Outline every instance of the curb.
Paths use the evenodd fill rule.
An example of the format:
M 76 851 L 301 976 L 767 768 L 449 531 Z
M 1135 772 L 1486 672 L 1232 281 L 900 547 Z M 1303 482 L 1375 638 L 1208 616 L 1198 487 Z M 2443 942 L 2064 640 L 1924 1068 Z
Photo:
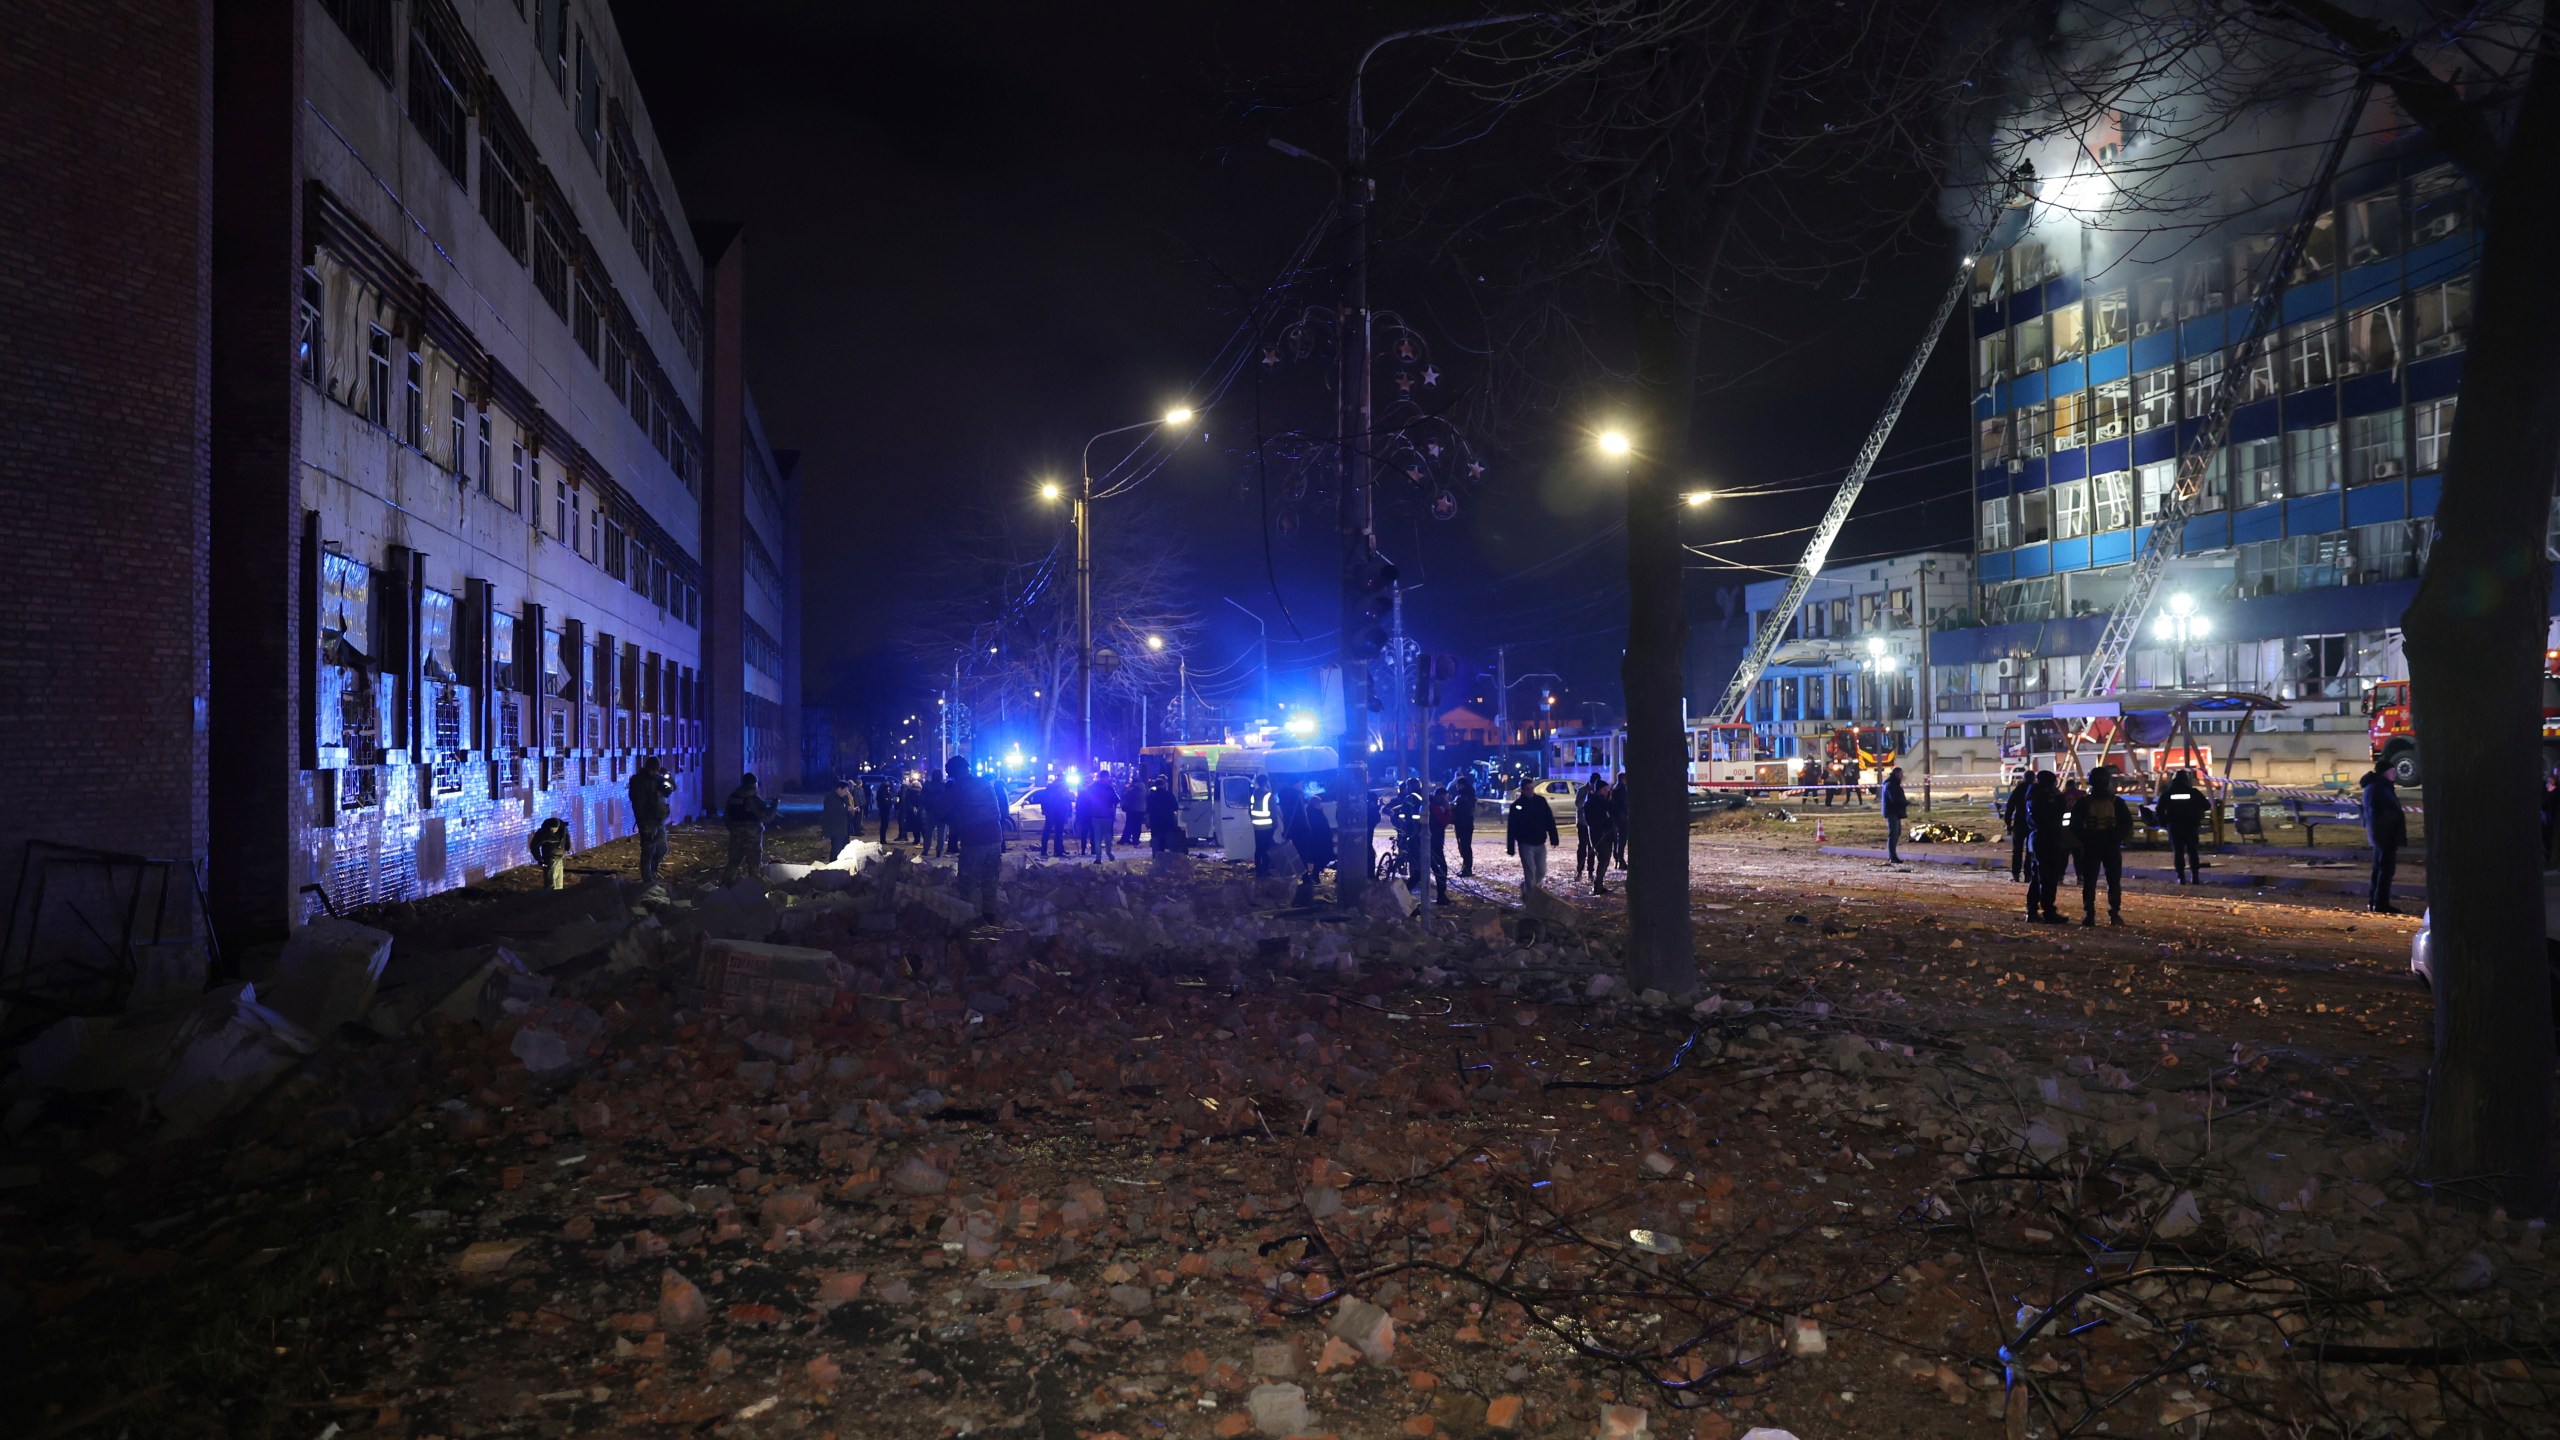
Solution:
M 2275 874 L 2228 868 L 2227 857 L 2222 865 L 2209 864 L 2202 885 L 2271 891 L 2308 891 L 2361 898 L 2366 892 L 2366 882 L 2349 876 Z M 1903 862 L 1961 866 L 1984 870 L 2005 870 L 2007 858 L 1942 852 L 1932 853 L 1927 846 L 1915 843 L 1903 846 Z M 1884 860 L 1887 852 L 1881 847 L 1821 846 L 1817 853 L 1843 858 Z M 2176 883 L 2175 871 L 2127 865 L 2124 879 Z M 2424 885 L 2396 881 L 2392 890 L 2393 897 L 2425 903 L 2427 892 Z

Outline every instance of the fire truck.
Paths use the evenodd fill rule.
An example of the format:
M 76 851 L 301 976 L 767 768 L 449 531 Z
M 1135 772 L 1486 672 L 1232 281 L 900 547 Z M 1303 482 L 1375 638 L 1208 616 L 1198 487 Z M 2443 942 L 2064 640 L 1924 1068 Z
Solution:
M 2378 682 L 2366 692 L 2365 707 L 2374 766 L 2403 788 L 2420 784 L 2421 776 L 2410 701 L 2410 681 L 2403 680 Z M 2546 650 L 2544 658 L 2542 736 L 2546 769 L 2560 762 L 2560 650 Z

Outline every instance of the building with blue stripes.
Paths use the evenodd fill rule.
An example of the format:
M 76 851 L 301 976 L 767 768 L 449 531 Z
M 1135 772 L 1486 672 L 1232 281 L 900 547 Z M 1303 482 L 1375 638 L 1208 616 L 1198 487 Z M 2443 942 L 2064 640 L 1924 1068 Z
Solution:
M 2474 196 L 2452 167 L 2417 149 L 2394 149 L 2342 173 L 2300 263 L 2279 294 L 2280 324 L 2241 383 L 2241 401 L 2158 597 L 2188 594 L 2210 629 L 2182 658 L 2165 644 L 2135 649 L 2123 683 L 2130 688 L 2179 684 L 2257 691 L 2287 702 L 2235 750 L 2235 774 L 2295 782 L 2358 772 L 2369 762 L 2361 697 L 2378 680 L 2406 677 L 2398 626 L 2426 554 L 2461 378 L 2480 238 Z M 1932 635 L 1931 707 L 1941 771 L 1994 765 L 2001 718 L 2071 694 L 2175 480 L 2178 458 L 2232 356 L 2292 201 L 2187 243 L 2173 259 L 2139 266 L 2106 258 L 2122 237 L 2054 224 L 1976 263 L 1969 309 L 1976 469 L 1974 605 Z

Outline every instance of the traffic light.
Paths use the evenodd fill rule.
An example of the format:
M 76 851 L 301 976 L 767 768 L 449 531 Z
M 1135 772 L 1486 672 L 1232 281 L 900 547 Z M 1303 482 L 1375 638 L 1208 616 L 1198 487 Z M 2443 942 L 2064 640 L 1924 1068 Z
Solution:
M 1352 657 L 1362 660 L 1373 660 L 1381 654 L 1391 637 L 1390 624 L 1394 607 L 1394 587 L 1398 574 L 1397 566 L 1371 548 L 1354 564 L 1353 579 L 1361 598 L 1357 620 L 1349 638 Z

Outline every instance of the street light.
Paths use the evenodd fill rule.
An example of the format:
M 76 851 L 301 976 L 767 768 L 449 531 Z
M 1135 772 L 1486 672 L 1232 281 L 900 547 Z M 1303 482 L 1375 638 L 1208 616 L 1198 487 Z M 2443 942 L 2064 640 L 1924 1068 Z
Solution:
M 1884 692 L 1886 679 L 1894 674 L 1898 666 L 1898 658 L 1887 652 L 1886 643 L 1882 637 L 1870 636 L 1866 643 L 1867 656 L 1865 662 L 1873 677 L 1871 687 L 1875 692 L 1877 724 L 1881 727 L 1887 719 L 1887 702 Z
M 1692 508 L 1700 506 L 1715 498 L 1714 492 L 1706 490 L 1684 492 L 1681 498 L 1684 505 Z
M 2180 592 L 2168 597 L 2165 611 L 2154 620 L 2154 635 L 2162 642 L 2174 646 L 2177 657 L 2178 687 L 2183 690 L 2188 686 L 2187 661 L 2190 646 L 2210 634 L 2210 618 L 2196 611 L 2196 603 L 2190 594 Z
M 1632 440 L 1623 430 L 1612 428 L 1603 431 L 1598 435 L 1596 443 L 1602 453 L 1614 458 L 1621 458 L 1632 454 Z
M 1055 480 L 1043 482 L 1039 488 L 1039 495 L 1042 500 L 1053 503 L 1062 497 L 1062 488 Z
M 1147 648 L 1152 651 L 1162 651 L 1165 647 L 1165 643 L 1161 635 L 1151 634 L 1146 637 Z
M 1093 758 L 1092 662 L 1093 654 L 1092 563 L 1090 508 L 1093 498 L 1091 447 L 1101 439 L 1159 426 L 1174 427 L 1188 424 L 1196 414 L 1191 407 L 1178 405 L 1167 410 L 1160 420 L 1140 422 L 1093 434 L 1083 445 L 1080 462 L 1080 485 L 1072 503 L 1071 522 L 1076 534 L 1076 567 L 1079 645 L 1078 656 L 1082 750 L 1087 761 Z M 1055 498 L 1045 486 L 1043 498 Z

